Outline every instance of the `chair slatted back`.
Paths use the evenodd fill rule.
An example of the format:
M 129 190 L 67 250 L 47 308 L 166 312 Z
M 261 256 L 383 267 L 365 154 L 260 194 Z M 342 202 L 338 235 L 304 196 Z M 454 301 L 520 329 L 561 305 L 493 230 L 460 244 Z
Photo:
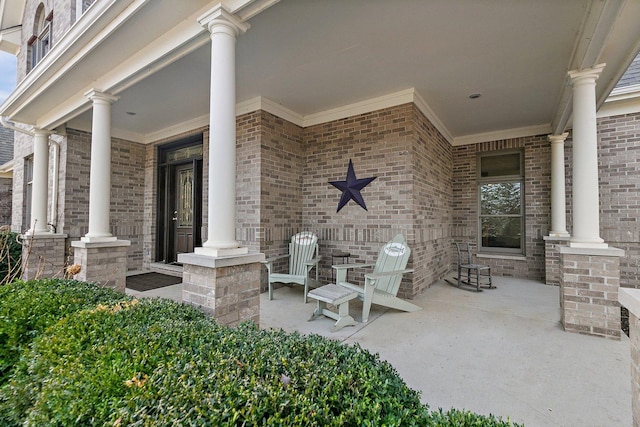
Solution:
M 472 259 L 470 245 L 465 242 L 461 243 L 455 243 L 457 251 L 458 259 L 458 265 L 472 264 Z
M 374 268 L 374 273 L 378 273 L 403 270 L 406 268 L 411 252 L 407 244 L 403 235 L 398 234 L 389 242 L 383 246 L 380 252 Z M 402 278 L 401 274 L 378 279 L 376 283 L 376 289 L 390 294 L 396 297 Z
M 313 232 L 303 231 L 292 236 L 289 246 L 289 274 L 294 275 L 306 275 L 307 272 L 304 264 L 318 256 L 318 238 Z

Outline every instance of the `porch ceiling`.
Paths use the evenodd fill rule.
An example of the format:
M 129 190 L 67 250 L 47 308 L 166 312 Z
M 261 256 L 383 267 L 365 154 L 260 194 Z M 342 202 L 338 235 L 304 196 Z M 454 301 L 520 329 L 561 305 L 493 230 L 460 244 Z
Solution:
M 403 1 L 373 0 L 282 0 L 249 20 L 251 28 L 237 39 L 237 99 L 239 103 L 261 96 L 282 107 L 303 122 L 306 117 L 412 88 L 422 97 L 447 138 L 453 143 L 529 129 L 562 132 L 571 114 L 567 70 L 590 67 L 605 61 L 608 65 L 598 81 L 598 98 L 601 103 L 640 48 L 640 2 L 567 0 L 457 0 Z M 82 92 L 97 82 L 110 83 L 100 89 L 117 93 L 121 97 L 113 106 L 114 135 L 144 142 L 181 123 L 207 121 L 210 47 L 195 19 L 197 8 L 190 8 L 182 19 L 161 19 L 157 15 L 165 2 L 149 2 L 150 6 L 141 7 L 135 26 L 123 24 L 118 38 L 108 39 L 80 60 L 78 68 L 86 73 L 92 59 L 107 58 L 117 64 L 127 59 L 125 47 L 119 62 L 117 44 L 151 26 L 158 35 L 182 25 L 184 42 L 170 49 L 153 66 L 140 61 L 141 67 L 118 81 L 103 78 L 93 69 L 89 80 L 76 77 L 71 69 L 48 89 L 36 108 L 36 98 L 20 103 L 19 97 L 0 107 L 10 118 L 50 128 L 67 121 L 71 127 L 90 128 L 89 102 L 64 107 L 65 94 Z M 145 8 L 155 8 L 155 23 L 174 26 L 163 28 L 142 19 Z M 482 94 L 478 99 L 468 99 L 471 93 Z M 147 40 L 143 37 L 136 37 L 137 45 Z M 201 8 L 203 1 L 189 1 Z M 47 120 L 35 119 L 36 112 Z

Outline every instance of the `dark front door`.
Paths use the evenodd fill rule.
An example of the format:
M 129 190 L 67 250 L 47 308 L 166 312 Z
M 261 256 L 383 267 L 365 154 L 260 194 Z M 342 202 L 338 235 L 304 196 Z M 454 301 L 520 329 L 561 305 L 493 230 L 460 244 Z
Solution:
M 168 263 L 176 263 L 178 254 L 193 252 L 194 247 L 201 246 L 202 206 L 202 137 L 191 139 L 159 148 L 158 183 L 158 221 L 156 255 L 156 261 Z
M 174 203 L 174 207 L 172 219 L 174 223 L 174 243 L 175 247 L 174 252 L 176 254 L 193 252 L 194 246 L 194 217 L 195 195 L 195 172 L 193 163 L 181 165 L 175 167 L 174 176 L 175 190 Z

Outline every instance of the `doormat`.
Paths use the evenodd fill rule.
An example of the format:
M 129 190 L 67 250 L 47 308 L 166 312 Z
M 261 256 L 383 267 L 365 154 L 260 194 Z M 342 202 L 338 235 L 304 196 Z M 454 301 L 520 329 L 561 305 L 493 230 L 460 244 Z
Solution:
M 182 282 L 182 278 L 153 272 L 141 274 L 126 277 L 126 287 L 136 291 L 142 292 L 177 284 Z

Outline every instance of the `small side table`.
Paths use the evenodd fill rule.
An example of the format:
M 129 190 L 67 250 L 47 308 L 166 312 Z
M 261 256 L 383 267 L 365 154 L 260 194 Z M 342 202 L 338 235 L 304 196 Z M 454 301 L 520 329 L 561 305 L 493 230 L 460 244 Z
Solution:
M 351 255 L 349 252 L 337 251 L 332 253 L 331 254 L 332 261 L 332 265 L 336 265 L 336 261 L 337 257 L 342 259 L 342 264 L 348 263 L 349 259 Z M 332 267 L 331 269 L 332 273 L 332 282 L 335 282 L 335 272 Z M 347 273 L 348 275 L 348 270 Z
M 324 315 L 337 321 L 330 332 L 335 332 L 346 326 L 353 326 L 357 324 L 353 317 L 349 315 L 349 301 L 358 297 L 357 292 L 347 288 L 333 284 L 328 284 L 310 291 L 307 296 L 317 300 L 317 307 L 309 320 L 314 320 L 320 316 Z M 337 307 L 338 313 L 333 312 L 327 308 L 327 303 Z

